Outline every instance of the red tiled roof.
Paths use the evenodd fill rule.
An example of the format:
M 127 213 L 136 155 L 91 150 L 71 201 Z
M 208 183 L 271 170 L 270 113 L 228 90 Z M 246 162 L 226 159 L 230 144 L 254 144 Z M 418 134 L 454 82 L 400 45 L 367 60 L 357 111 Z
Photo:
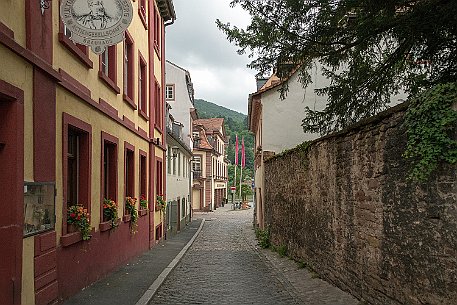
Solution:
M 195 124 L 202 125 L 206 130 L 213 131 L 219 131 L 223 126 L 224 119 L 222 118 L 212 118 L 210 119 L 199 119 L 194 121 Z

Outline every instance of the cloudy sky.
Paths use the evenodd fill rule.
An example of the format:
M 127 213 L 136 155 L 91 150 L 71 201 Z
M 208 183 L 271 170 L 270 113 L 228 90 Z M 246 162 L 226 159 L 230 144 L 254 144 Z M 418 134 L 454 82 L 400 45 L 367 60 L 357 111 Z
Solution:
M 173 0 L 177 18 L 174 24 L 166 28 L 166 56 L 168 60 L 184 68 L 190 72 L 195 91 L 195 97 L 206 100 L 239 112 L 247 114 L 247 100 L 249 93 L 256 92 L 255 77 L 255 71 L 245 67 L 250 61 L 247 55 L 241 56 L 236 53 L 237 47 L 226 40 L 226 36 L 216 27 L 215 20 L 219 19 L 224 22 L 229 22 L 233 25 L 245 28 L 250 19 L 249 15 L 239 7 L 232 8 L 229 6 L 230 0 Z

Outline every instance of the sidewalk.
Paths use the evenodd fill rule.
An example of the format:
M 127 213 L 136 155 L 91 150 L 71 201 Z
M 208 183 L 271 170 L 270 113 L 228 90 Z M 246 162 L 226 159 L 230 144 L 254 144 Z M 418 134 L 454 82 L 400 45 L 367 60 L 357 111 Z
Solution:
M 108 304 L 115 305 L 124 305 L 147 304 L 150 298 L 161 283 L 182 257 L 201 227 L 203 219 L 194 219 L 182 231 L 174 236 L 170 237 L 145 253 L 131 261 L 126 265 L 111 273 L 108 276 L 86 288 L 76 295 L 64 302 L 65 305 L 104 305 Z

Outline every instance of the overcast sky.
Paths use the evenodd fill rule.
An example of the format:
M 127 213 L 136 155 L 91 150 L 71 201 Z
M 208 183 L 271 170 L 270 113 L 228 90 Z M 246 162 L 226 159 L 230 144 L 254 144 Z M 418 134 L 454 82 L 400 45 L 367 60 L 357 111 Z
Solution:
M 247 113 L 247 100 L 249 94 L 256 91 L 255 78 L 255 71 L 245 67 L 250 61 L 247 55 L 241 56 L 236 53 L 237 47 L 229 42 L 226 37 L 217 27 L 215 23 L 216 19 L 244 28 L 249 24 L 250 16 L 240 6 L 233 8 L 229 6 L 230 0 L 173 0 L 177 19 L 174 24 L 166 28 L 166 59 L 190 72 L 195 91 L 195 98 L 200 98 L 242 113 Z

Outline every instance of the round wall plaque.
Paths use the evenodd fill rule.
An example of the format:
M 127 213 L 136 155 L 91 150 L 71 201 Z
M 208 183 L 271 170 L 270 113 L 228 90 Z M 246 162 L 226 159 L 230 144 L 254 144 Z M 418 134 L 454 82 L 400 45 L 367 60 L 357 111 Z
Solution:
M 60 14 L 63 22 L 67 28 L 71 33 L 70 39 L 75 42 L 83 45 L 90 46 L 94 53 L 101 54 L 107 46 L 114 45 L 124 40 L 124 34 L 131 22 L 133 17 L 133 8 L 130 0 L 63 0 L 60 7 Z

